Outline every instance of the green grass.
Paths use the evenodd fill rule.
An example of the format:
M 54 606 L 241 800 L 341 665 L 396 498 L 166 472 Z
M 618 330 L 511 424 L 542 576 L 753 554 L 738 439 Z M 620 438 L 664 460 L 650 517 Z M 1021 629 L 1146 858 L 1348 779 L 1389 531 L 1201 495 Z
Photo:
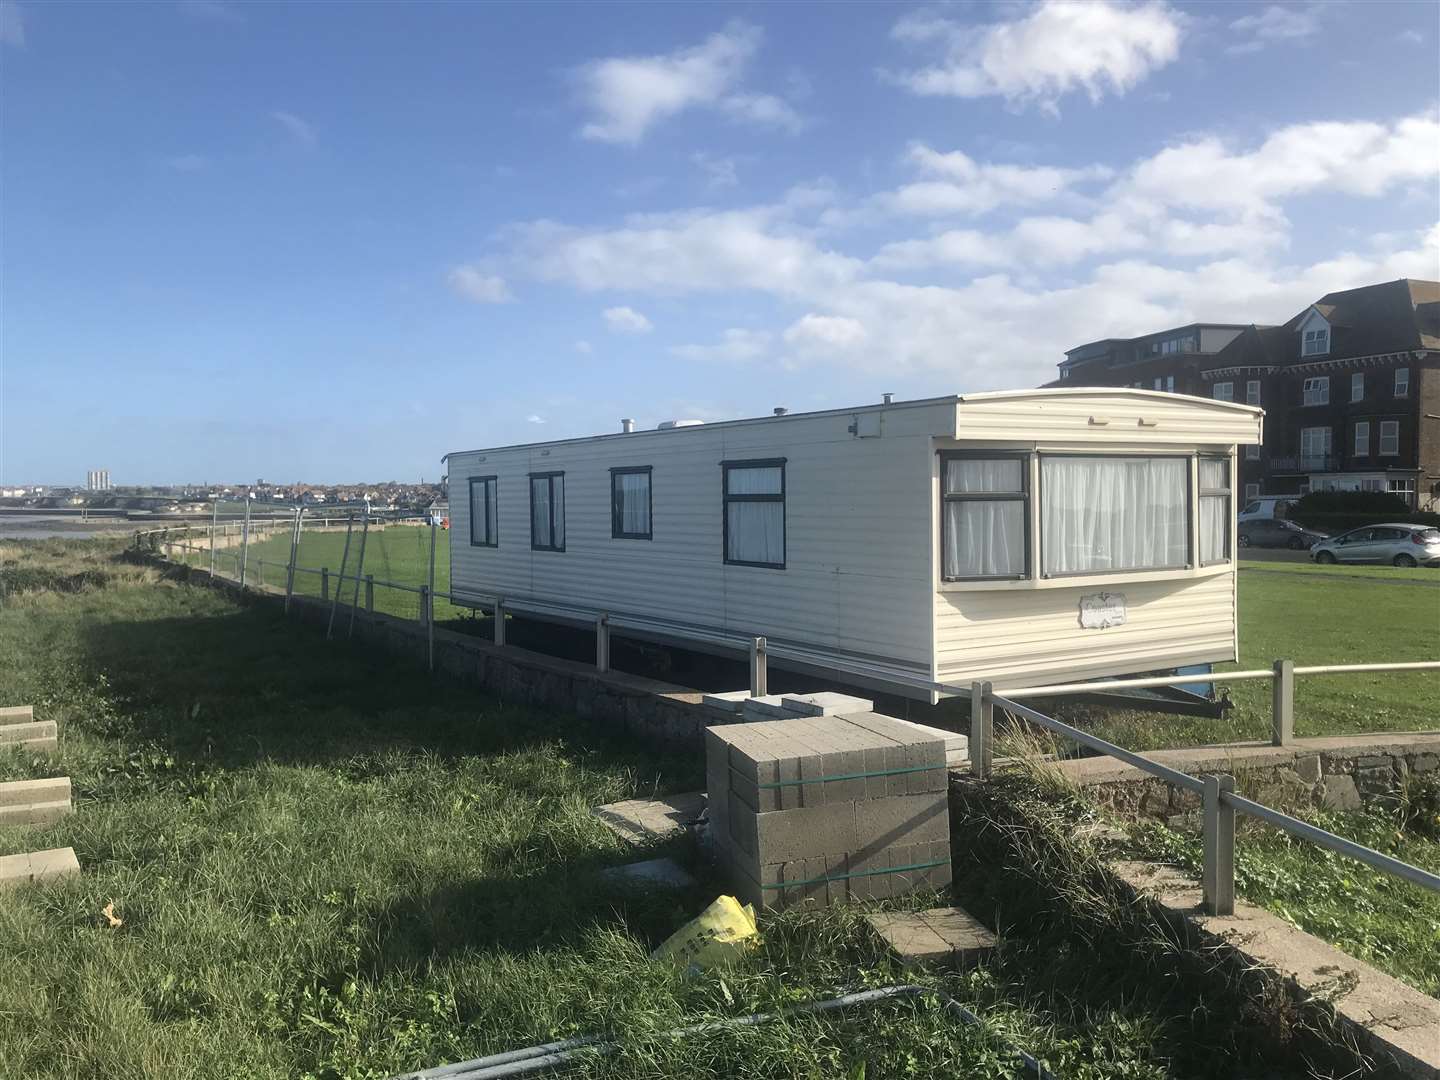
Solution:
M 1365 564 L 1339 564 L 1323 565 L 1311 562 L 1288 562 L 1261 560 L 1248 560 L 1242 558 L 1239 564 L 1240 569 L 1305 575 L 1315 577 L 1332 578 L 1349 576 L 1400 581 L 1421 581 L 1440 588 L 1440 569 L 1429 567 L 1401 568 L 1397 567 Z
M 62 727 L 58 757 L 11 752 L 0 759 L 4 777 L 68 774 L 75 781 L 76 813 L 51 827 L 0 830 L 0 853 L 73 845 L 84 869 L 80 877 L 8 893 L 0 907 L 0 1078 L 374 1077 L 591 1031 L 618 1034 L 623 1052 L 581 1070 L 588 1077 L 1011 1077 L 1007 1040 L 1044 1056 L 1061 1075 L 1084 1078 L 1216 1075 L 1236 1022 L 1213 997 L 1200 1009 L 1185 982 L 1154 984 L 1129 955 L 1096 955 L 1084 937 L 1028 940 L 1019 926 L 992 967 L 958 977 L 901 972 L 865 933 L 854 908 L 766 917 L 762 945 L 733 970 L 686 981 L 647 953 L 722 889 L 684 843 L 671 849 L 702 877 L 696 890 L 676 896 L 628 897 L 605 890 L 597 871 L 634 858 L 588 811 L 599 802 L 700 783 L 697 755 L 670 757 L 565 716 L 509 706 L 389 655 L 321 637 L 275 612 L 117 560 L 115 544 L 82 540 L 0 548 L 0 704 L 29 703 Z M 986 1030 L 967 1029 L 923 1002 L 894 1003 L 850 1017 L 810 1018 L 699 1039 L 671 1040 L 660 1033 L 677 1026 L 917 978 L 942 986 L 985 1017 Z M 1247 1041 L 1223 1062 L 1265 1061 L 1266 1076 L 1305 1075 L 1300 1062 Z M 101 911 L 110 904 L 124 924 L 113 928 Z
M 1440 997 L 1440 895 L 1367 868 L 1353 860 L 1275 830 L 1258 826 L 1242 828 L 1236 844 L 1236 883 L 1239 896 L 1272 911 L 1306 931 L 1436 997 Z M 1440 873 L 1440 835 L 1398 829 L 1394 813 L 1384 810 L 1349 813 L 1310 812 L 1304 816 L 1316 825 L 1434 873 Z M 1137 831 L 1137 852 L 1145 857 L 1174 862 L 1198 877 L 1202 862 L 1201 838 L 1149 824 Z
M 1292 573 L 1249 573 L 1242 564 L 1238 584 L 1240 663 L 1222 666 L 1215 683 L 1226 687 L 1223 670 L 1268 668 L 1276 658 L 1291 658 L 1299 665 L 1422 661 L 1440 659 L 1440 590 L 1373 583 L 1350 575 L 1359 569 L 1376 576 L 1428 574 L 1439 582 L 1440 576 L 1429 571 L 1380 568 L 1312 568 L 1294 564 Z M 1440 713 L 1440 671 L 1301 676 L 1296 679 L 1295 734 L 1305 736 L 1436 729 Z M 1269 739 L 1271 722 L 1271 681 L 1255 680 L 1227 684 L 1235 707 L 1224 720 L 1096 709 L 1073 710 L 1067 715 L 1084 718 L 1090 731 L 1137 751 L 1220 742 Z M 1263 570 L 1292 564 L 1264 563 Z

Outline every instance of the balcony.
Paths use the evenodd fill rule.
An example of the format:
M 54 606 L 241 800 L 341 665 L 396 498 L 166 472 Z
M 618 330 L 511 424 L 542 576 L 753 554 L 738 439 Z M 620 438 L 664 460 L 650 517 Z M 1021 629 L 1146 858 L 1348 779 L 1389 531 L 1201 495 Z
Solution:
M 1342 457 L 1338 454 L 1305 454 L 1289 456 L 1277 456 L 1269 458 L 1270 472 L 1275 473 L 1318 473 L 1339 471 L 1342 467 Z

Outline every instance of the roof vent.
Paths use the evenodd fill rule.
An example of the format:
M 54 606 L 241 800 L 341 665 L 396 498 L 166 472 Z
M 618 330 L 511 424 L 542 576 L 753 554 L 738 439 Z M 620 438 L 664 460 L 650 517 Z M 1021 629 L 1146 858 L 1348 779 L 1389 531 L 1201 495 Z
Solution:
M 773 415 L 777 416 L 785 416 L 788 412 L 788 408 L 781 406 L 773 408 Z
M 703 425 L 705 421 L 697 419 L 676 419 L 672 420 L 663 421 L 657 425 L 657 430 L 669 430 Z
M 886 392 L 882 394 L 882 402 L 887 405 L 891 404 L 893 399 L 893 392 Z
M 633 433 L 636 428 L 635 420 L 630 418 L 623 418 L 621 421 L 621 431 L 624 433 Z

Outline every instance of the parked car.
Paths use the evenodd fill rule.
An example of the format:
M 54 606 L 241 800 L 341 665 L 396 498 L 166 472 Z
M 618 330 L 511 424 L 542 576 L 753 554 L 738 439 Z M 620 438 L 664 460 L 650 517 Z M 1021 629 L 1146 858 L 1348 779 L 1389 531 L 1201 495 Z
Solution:
M 1358 528 L 1323 541 L 1311 548 L 1311 558 L 1318 563 L 1332 564 L 1338 562 L 1379 563 L 1408 567 L 1420 565 L 1440 565 L 1440 530 L 1432 526 L 1400 523 L 1389 523 Z
M 1238 523 L 1238 544 L 1242 547 L 1281 547 L 1296 550 L 1304 550 L 1321 541 L 1328 539 L 1328 534 L 1307 529 L 1293 521 L 1276 518 L 1254 518 Z
M 1298 496 L 1261 496 L 1246 503 L 1237 514 L 1239 523 L 1257 519 L 1284 519 Z

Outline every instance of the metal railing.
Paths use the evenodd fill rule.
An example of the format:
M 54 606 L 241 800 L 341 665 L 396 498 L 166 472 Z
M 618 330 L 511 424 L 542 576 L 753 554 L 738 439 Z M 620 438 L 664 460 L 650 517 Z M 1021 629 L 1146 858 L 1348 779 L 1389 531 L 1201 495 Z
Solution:
M 1060 687 L 1030 688 L 997 695 L 989 682 L 975 682 L 968 688 L 944 685 L 944 691 L 969 695 L 971 703 L 970 749 L 972 776 L 987 780 L 993 768 L 994 712 L 997 708 L 1181 788 L 1201 795 L 1203 828 L 1202 891 L 1206 911 L 1215 915 L 1233 915 L 1235 896 L 1235 813 L 1245 814 L 1281 830 L 1435 892 L 1440 892 L 1439 876 L 1234 793 L 1234 777 L 1228 774 L 1190 775 L 1074 727 L 1013 700 L 1015 695 L 1052 696 L 1064 692 Z M 1276 661 L 1277 670 L 1284 664 L 1293 697 L 1294 674 L 1334 674 L 1371 671 L 1440 669 L 1440 662 L 1340 665 L 1296 667 L 1289 661 Z M 1110 685 L 1168 685 L 1180 680 L 1170 679 L 1109 680 Z M 1274 677 L 1274 672 L 1260 671 L 1242 673 L 1251 678 Z M 1214 680 L 1210 677 L 1185 679 L 1190 682 Z

